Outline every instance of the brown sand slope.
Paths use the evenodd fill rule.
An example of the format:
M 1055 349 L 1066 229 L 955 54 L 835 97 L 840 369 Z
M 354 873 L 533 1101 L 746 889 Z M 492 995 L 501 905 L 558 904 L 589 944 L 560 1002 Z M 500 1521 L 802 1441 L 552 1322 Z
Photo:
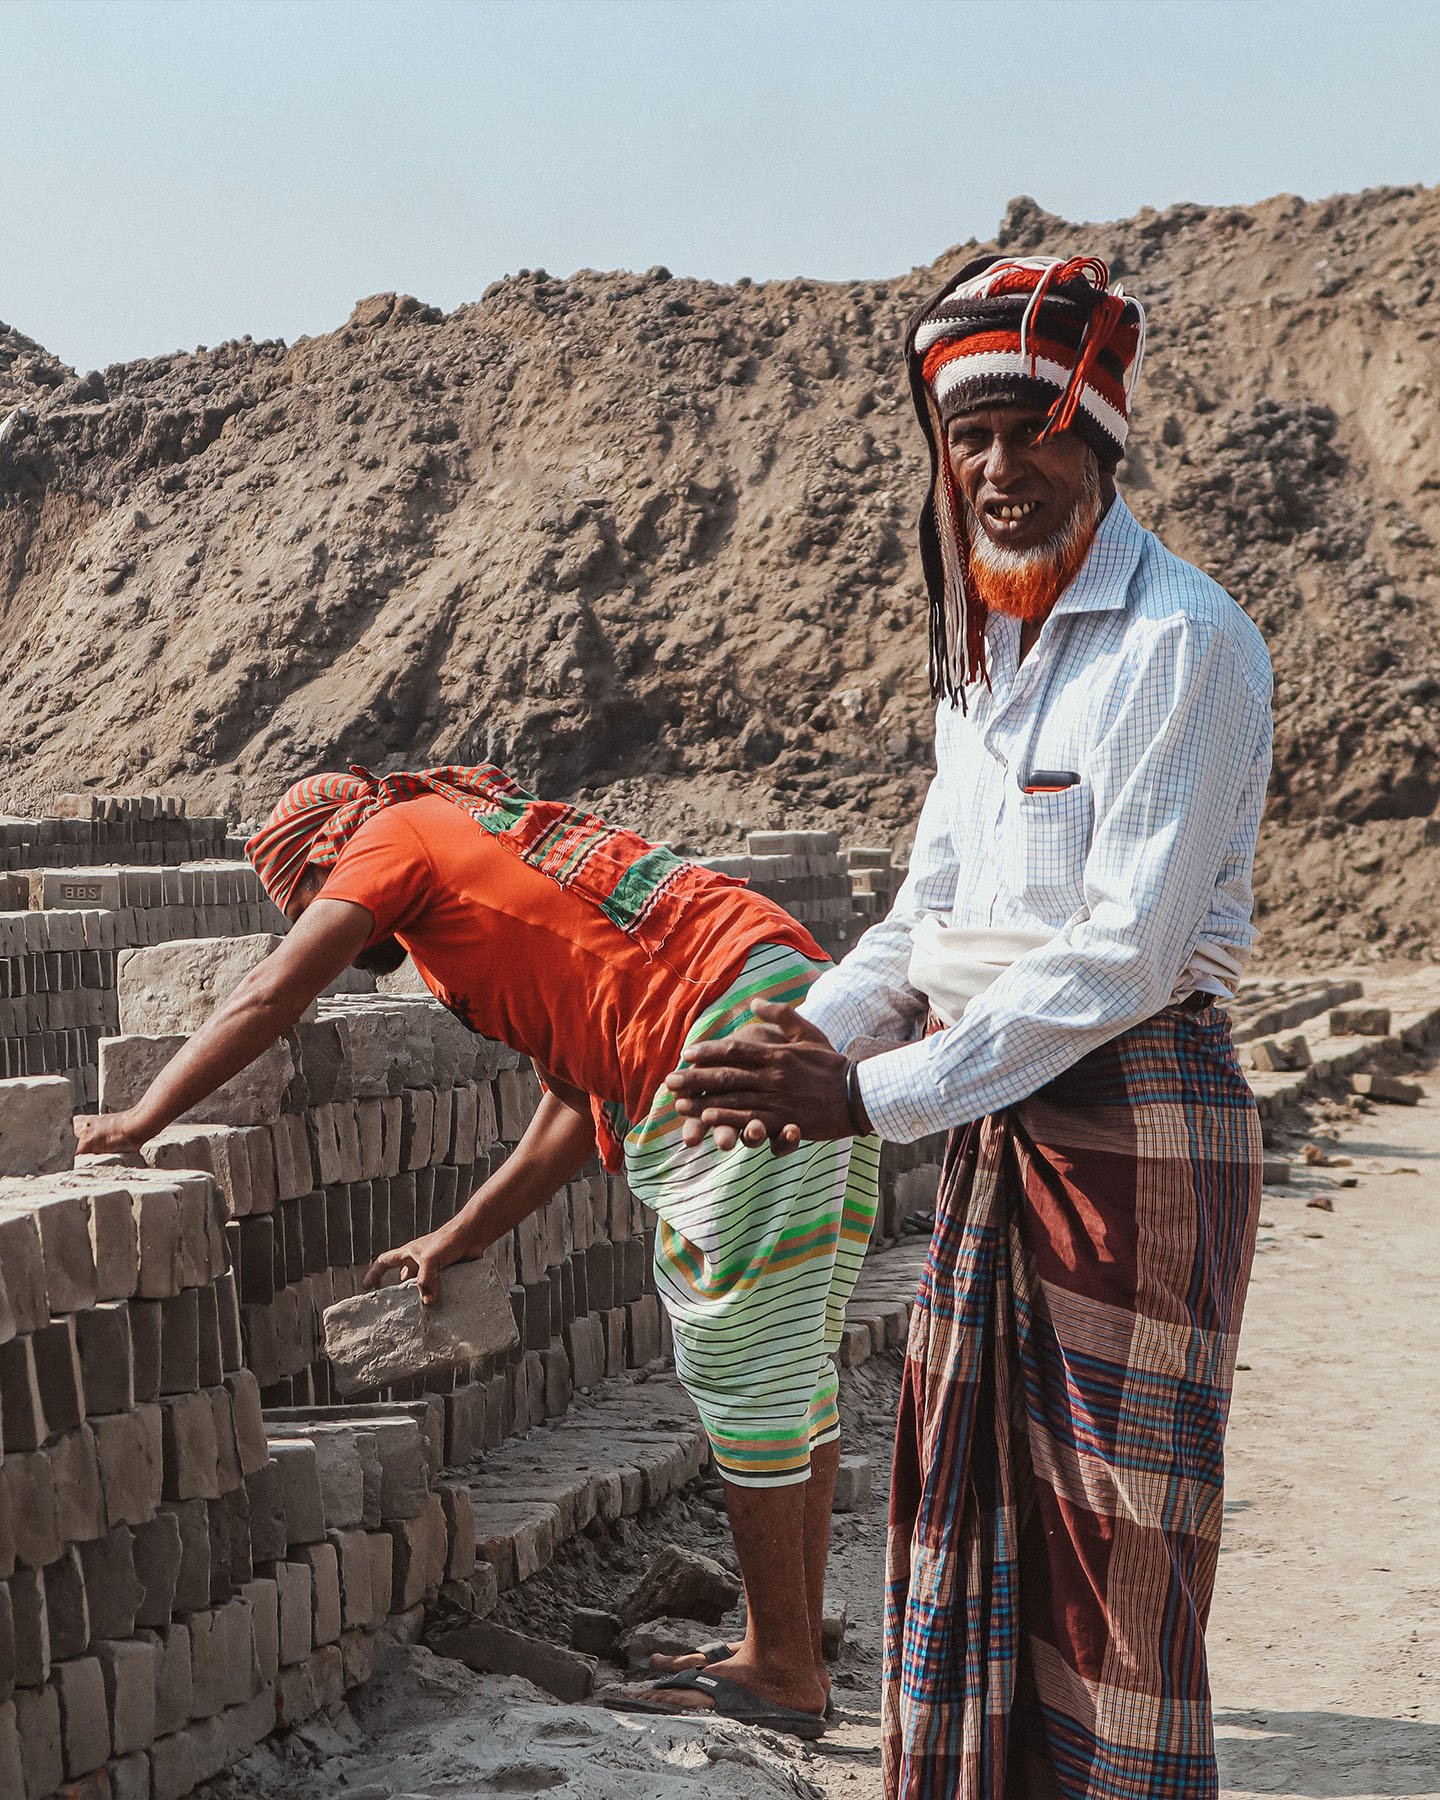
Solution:
M 601 794 L 610 807 L 690 845 L 723 846 L 738 824 L 829 823 L 871 840 L 908 829 L 925 779 L 930 733 L 913 520 L 924 475 L 898 352 L 909 308 L 976 245 L 891 282 L 716 285 L 649 274 L 517 275 L 450 315 L 389 295 L 362 302 L 341 331 L 294 344 L 241 342 L 76 377 L 29 340 L 0 326 L 0 719 L 0 803 L 30 807 L 78 785 L 172 787 L 201 804 L 255 814 L 293 774 L 350 760 L 496 757 L 540 786 Z M 1440 190 L 1397 188 L 1309 204 L 1283 197 L 1246 210 L 1186 207 L 1081 229 L 1017 200 L 996 241 L 1019 250 L 1097 248 L 1151 305 L 1152 336 L 1124 486 L 1139 515 L 1228 585 L 1269 635 L 1278 674 L 1278 765 L 1262 881 L 1271 953 L 1330 955 L 1371 942 L 1383 953 L 1429 954 L 1440 899 L 1440 847 L 1422 841 L 1440 789 L 1440 431 L 1438 427 Z

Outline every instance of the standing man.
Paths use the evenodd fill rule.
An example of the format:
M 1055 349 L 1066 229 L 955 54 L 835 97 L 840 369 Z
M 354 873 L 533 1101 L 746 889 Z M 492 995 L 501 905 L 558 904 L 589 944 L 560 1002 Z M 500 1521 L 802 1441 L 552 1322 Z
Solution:
M 888 1792 L 900 1800 L 1212 1800 L 1218 1790 L 1204 1640 L 1221 1528 L 1222 1443 L 1260 1196 L 1260 1127 L 1217 1000 L 1232 995 L 1251 945 L 1251 864 L 1271 758 L 1270 667 L 1259 632 L 1228 595 L 1139 526 L 1114 488 L 1145 320 L 1098 259 L 989 259 L 969 264 L 915 320 L 907 342 L 910 382 L 933 468 L 919 533 L 929 590 L 938 765 L 896 909 L 814 986 L 800 1009 L 758 1008 L 763 1026 L 691 1052 L 692 1067 L 669 1078 L 691 1131 L 819 1137 L 869 1129 L 898 1142 L 950 1130 L 933 1239 L 909 1340 L 892 1490 L 883 1722 Z

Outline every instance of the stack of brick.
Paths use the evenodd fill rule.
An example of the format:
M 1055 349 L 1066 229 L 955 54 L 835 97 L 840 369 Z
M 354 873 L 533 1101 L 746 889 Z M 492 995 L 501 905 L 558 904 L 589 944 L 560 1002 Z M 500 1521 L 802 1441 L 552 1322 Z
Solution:
M 448 1220 L 518 1142 L 532 1118 L 540 1093 L 533 1071 L 516 1053 L 472 1034 L 426 995 L 343 995 L 321 1000 L 293 1033 L 197 1109 L 199 1115 L 157 1135 L 144 1152 L 157 1168 L 198 1168 L 213 1175 L 224 1197 L 247 1353 L 267 1405 L 325 1404 L 334 1398 L 320 1321 L 327 1306 L 354 1293 L 374 1256 Z M 654 1289 L 650 1219 L 623 1181 L 592 1165 L 498 1247 L 521 1339 L 517 1349 L 427 1384 L 443 1390 L 447 1457 L 458 1463 L 530 1424 L 564 1412 L 573 1391 L 661 1355 L 669 1339 Z M 105 1111 L 125 1108 L 273 940 L 262 937 L 224 942 L 185 942 L 129 953 L 119 970 L 122 1035 L 102 1042 L 100 1096 Z
M 469 1581 L 474 1569 L 475 1524 L 466 1494 L 436 1483 L 444 1442 L 442 1405 L 349 1407 L 325 1420 L 263 1419 L 258 1382 L 246 1363 L 219 1188 L 209 1174 L 94 1164 L 74 1169 L 69 1084 L 50 1078 L 0 1084 L 0 1704 L 0 1795 L 21 1800 L 84 1792 L 128 1800 L 177 1800 L 276 1728 L 332 1702 L 369 1673 L 372 1639 L 397 1614 L 413 1633 L 421 1604 L 447 1579 Z
M 225 936 L 278 929 L 283 923 L 248 865 L 214 864 L 183 868 L 98 867 L 37 870 L 0 878 L 0 1077 L 63 1073 L 70 1077 L 78 1104 L 93 1104 L 97 1095 L 97 1046 L 100 1038 L 117 1032 L 116 957 L 125 948 L 199 936 Z
M 61 797 L 51 814 L 42 818 L 0 817 L 0 871 L 115 863 L 165 865 L 224 857 L 228 829 L 226 821 L 212 817 L 187 817 L 183 799 L 160 795 L 117 796 L 88 794 Z
M 749 832 L 745 854 L 702 859 L 705 866 L 746 881 L 757 891 L 774 900 L 807 927 L 830 956 L 843 955 L 863 928 L 851 899 L 851 884 L 836 832 L 826 830 Z
M 849 878 L 853 909 L 865 926 L 887 916 L 893 906 L 904 872 L 895 866 L 890 846 L 849 846 L 844 853 L 844 863 Z

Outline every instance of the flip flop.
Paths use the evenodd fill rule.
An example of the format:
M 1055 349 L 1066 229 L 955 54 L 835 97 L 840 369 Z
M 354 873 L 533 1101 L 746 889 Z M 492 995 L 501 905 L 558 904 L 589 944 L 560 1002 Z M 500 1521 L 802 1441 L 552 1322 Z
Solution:
M 729 1660 L 735 1653 L 731 1645 L 722 1640 L 708 1644 L 696 1646 L 692 1650 L 673 1653 L 677 1655 L 701 1655 L 705 1660 L 702 1666 L 707 1667 Z M 834 1715 L 833 1695 L 827 1694 L 825 1711 L 823 1716 L 827 1723 L 833 1721 Z M 637 1685 L 656 1687 L 657 1683 L 640 1675 L 637 1679 Z
M 648 1684 L 653 1691 L 700 1691 L 712 1697 L 714 1708 L 694 1709 L 696 1715 L 713 1711 L 715 1715 L 812 1741 L 824 1735 L 826 1723 L 821 1715 L 770 1702 L 728 1679 L 707 1674 L 703 1669 L 691 1669 Z M 681 1715 L 687 1710 L 640 1698 L 639 1694 L 621 1690 L 609 1696 L 596 1696 L 605 1704 L 618 1710 L 655 1715 Z
M 687 1651 L 676 1651 L 674 1655 L 698 1655 L 703 1658 L 705 1667 L 730 1659 L 736 1653 L 728 1642 L 722 1640 L 707 1644 L 696 1646 Z

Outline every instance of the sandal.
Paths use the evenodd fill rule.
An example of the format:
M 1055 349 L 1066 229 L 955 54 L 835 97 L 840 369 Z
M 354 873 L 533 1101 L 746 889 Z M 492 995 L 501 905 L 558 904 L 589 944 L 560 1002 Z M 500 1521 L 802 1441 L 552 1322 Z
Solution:
M 697 1691 L 710 1695 L 714 1708 L 694 1708 L 695 1714 L 709 1713 L 758 1727 L 787 1733 L 810 1742 L 824 1735 L 826 1725 L 822 1715 L 773 1703 L 726 1678 L 713 1676 L 700 1669 L 691 1669 L 649 1684 L 653 1691 Z M 669 1706 L 659 1701 L 647 1700 L 625 1689 L 608 1696 L 596 1696 L 602 1703 L 619 1710 L 656 1715 L 681 1716 L 687 1709 Z

